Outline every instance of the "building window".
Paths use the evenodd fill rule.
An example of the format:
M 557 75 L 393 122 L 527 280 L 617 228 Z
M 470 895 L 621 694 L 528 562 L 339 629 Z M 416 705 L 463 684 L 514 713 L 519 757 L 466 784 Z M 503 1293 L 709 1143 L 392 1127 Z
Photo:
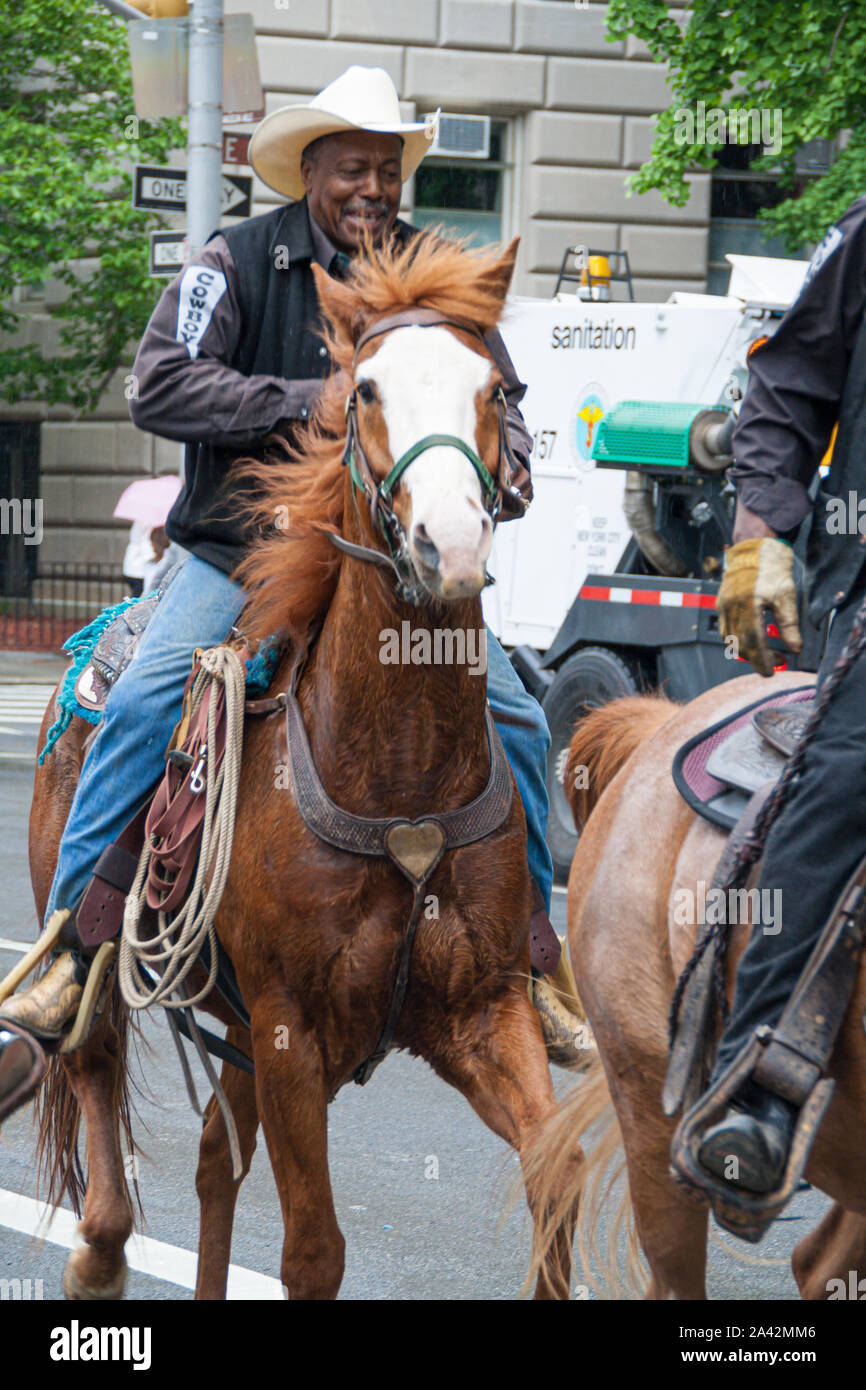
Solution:
M 790 196 L 792 189 L 780 187 L 778 176 L 771 171 L 753 171 L 750 165 L 764 153 L 762 144 L 730 144 L 720 146 L 711 186 L 711 220 L 709 238 L 708 293 L 726 295 L 731 267 L 724 257 L 729 253 L 808 260 L 810 252 L 804 248 L 792 257 L 779 237 L 769 236 L 765 225 L 758 220 L 758 211 L 776 206 Z M 797 179 L 794 192 L 799 193 L 808 181 L 826 171 L 832 159 L 833 143 L 819 139 L 802 148 L 797 154 Z
M 503 210 L 507 205 L 505 184 L 512 166 L 507 147 L 509 128 L 505 120 L 493 120 L 490 129 L 489 155 L 487 159 L 428 156 L 415 173 L 413 224 L 421 228 L 441 223 L 451 236 L 470 236 L 475 245 L 501 241 L 506 233 Z
M 38 545 L 30 543 L 21 522 L 22 515 L 31 523 L 36 507 L 40 507 L 40 427 L 39 423 L 3 422 L 0 426 L 0 498 L 4 499 L 3 527 L 0 533 L 0 597 L 28 596 L 36 575 Z

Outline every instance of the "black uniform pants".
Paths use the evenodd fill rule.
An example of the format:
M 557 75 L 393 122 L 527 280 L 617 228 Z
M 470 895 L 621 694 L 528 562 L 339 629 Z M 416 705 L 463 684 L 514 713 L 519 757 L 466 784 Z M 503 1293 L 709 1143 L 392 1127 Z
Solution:
M 802 775 L 768 836 L 758 887 L 782 894 L 771 900 L 781 904 L 781 929 L 772 935 L 759 922 L 739 963 L 732 1014 L 720 1045 L 714 1076 L 727 1068 L 760 1024 L 776 1024 L 840 893 L 866 852 L 866 656 L 861 656 L 846 676 L 807 750 Z M 826 679 L 847 638 L 866 586 L 866 576 L 860 578 L 848 603 L 836 614 L 818 680 Z

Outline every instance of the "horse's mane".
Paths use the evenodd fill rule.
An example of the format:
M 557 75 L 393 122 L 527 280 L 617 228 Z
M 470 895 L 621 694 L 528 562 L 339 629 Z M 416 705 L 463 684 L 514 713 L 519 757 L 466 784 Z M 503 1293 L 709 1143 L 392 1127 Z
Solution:
M 249 595 L 241 624 L 251 639 L 285 631 L 298 641 L 326 613 L 336 587 L 343 556 L 327 537 L 342 528 L 346 479 L 341 466 L 345 435 L 345 400 L 349 389 L 355 343 L 371 320 L 419 304 L 474 324 L 483 334 L 497 325 L 504 297 L 501 271 L 502 247 L 469 249 L 465 243 L 426 232 L 401 247 L 372 249 L 354 259 L 351 279 L 339 286 L 344 298 L 348 290 L 356 299 L 344 320 L 328 317 L 324 337 L 336 369 L 326 380 L 309 425 L 295 443 L 275 434 L 267 439 L 264 460 L 239 460 L 233 473 L 255 496 L 246 511 L 259 533 L 236 576 Z

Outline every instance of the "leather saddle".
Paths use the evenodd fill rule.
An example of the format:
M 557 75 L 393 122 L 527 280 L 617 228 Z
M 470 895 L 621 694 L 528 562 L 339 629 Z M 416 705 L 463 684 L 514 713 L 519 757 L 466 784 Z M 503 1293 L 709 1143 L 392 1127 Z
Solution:
M 731 831 L 737 824 L 755 793 L 778 780 L 787 758 L 793 753 L 812 710 L 815 688 L 811 684 L 765 698 L 737 711 L 689 739 L 675 754 L 672 771 L 675 784 L 689 806 L 710 823 Z
M 75 680 L 74 697 L 83 709 L 98 714 L 102 712 L 111 689 L 133 658 L 145 629 L 165 591 L 185 561 L 181 560 L 167 571 L 154 592 L 132 603 L 112 621 L 101 634 L 95 644 L 89 660 Z
M 74 688 L 75 698 L 84 709 L 96 712 L 102 711 L 112 686 L 131 661 L 143 633 L 159 600 L 159 592 L 133 604 L 117 617 L 101 635 L 97 641 L 90 659 L 77 678 Z

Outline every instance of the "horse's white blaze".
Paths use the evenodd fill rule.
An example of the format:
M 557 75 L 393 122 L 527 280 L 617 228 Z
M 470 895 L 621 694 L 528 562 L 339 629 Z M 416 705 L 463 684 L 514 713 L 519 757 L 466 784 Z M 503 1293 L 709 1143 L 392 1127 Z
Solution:
M 491 362 L 461 343 L 447 328 L 408 326 L 388 333 L 378 351 L 361 365 L 356 375 L 374 380 L 381 398 L 391 456 L 395 462 L 412 446 L 429 434 L 452 434 L 478 452 L 476 394 L 490 380 Z M 401 478 L 411 502 L 410 546 L 415 564 L 421 567 L 431 552 L 424 542 L 432 543 L 439 555 L 438 569 L 432 585 L 442 597 L 453 598 L 481 591 L 492 538 L 492 526 L 484 507 L 480 479 L 468 458 L 454 446 L 435 446 L 417 456 Z

